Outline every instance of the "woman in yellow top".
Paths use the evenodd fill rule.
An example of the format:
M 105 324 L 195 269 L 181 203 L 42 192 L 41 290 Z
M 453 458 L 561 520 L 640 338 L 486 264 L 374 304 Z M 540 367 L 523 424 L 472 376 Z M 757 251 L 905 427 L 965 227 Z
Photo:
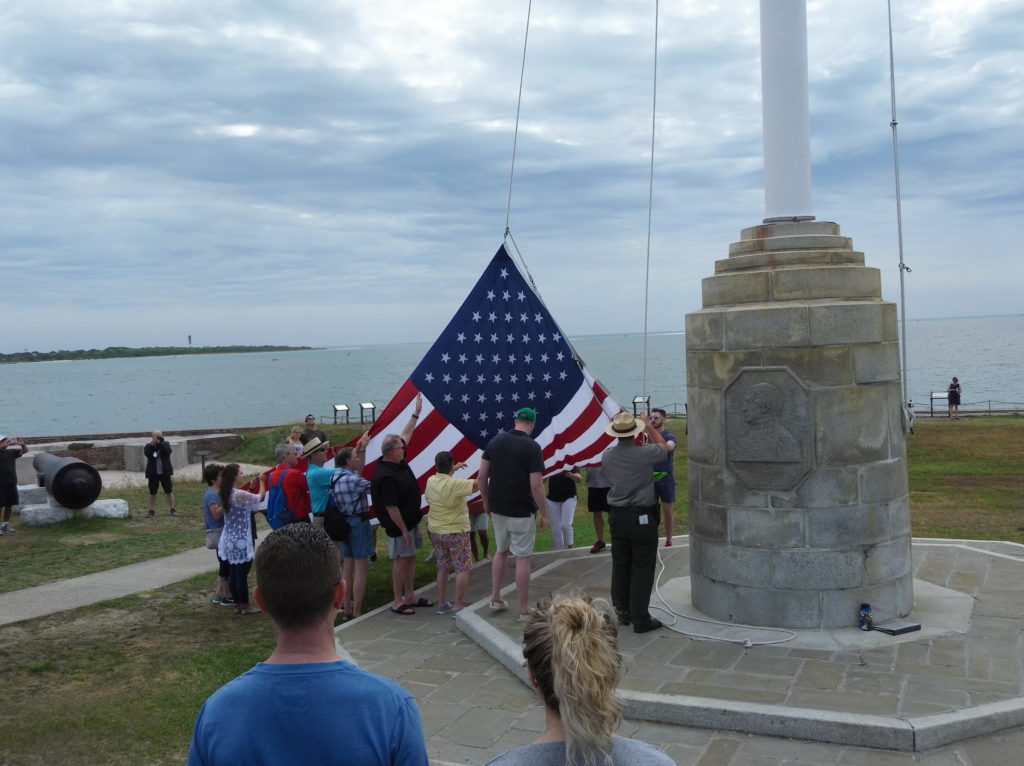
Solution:
M 470 525 L 467 497 L 478 490 L 477 480 L 455 478 L 452 471 L 465 467 L 465 463 L 455 463 L 453 455 L 447 451 L 441 451 L 435 455 L 436 473 L 427 480 L 424 494 L 431 511 L 427 514 L 428 530 L 435 547 L 437 571 L 437 614 L 455 613 L 464 607 L 464 597 L 472 564 L 469 535 Z M 448 574 L 451 569 L 455 569 L 455 605 L 445 599 Z

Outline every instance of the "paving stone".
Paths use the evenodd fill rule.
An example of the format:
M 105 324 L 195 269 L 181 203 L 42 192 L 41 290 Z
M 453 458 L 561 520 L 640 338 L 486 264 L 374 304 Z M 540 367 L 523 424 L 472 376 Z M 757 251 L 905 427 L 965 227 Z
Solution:
M 668 745 L 663 748 L 666 754 L 677 764 L 681 766 L 686 766 L 697 763 L 705 748 L 685 745 Z
M 524 712 L 519 718 L 514 720 L 510 726 L 514 728 L 538 734 L 544 731 L 546 727 L 546 714 L 543 706 L 535 701 L 533 705 Z
M 620 681 L 619 688 L 626 690 L 641 692 L 656 692 L 661 688 L 664 682 L 663 680 L 654 679 L 638 678 L 627 676 Z
M 802 660 L 790 658 L 776 658 L 747 656 L 742 658 L 734 665 L 733 670 L 739 673 L 746 673 L 771 676 L 783 676 L 790 678 L 798 674 L 803 664 Z
M 428 716 L 434 719 L 451 723 L 459 719 L 470 710 L 469 706 L 434 699 L 421 702 L 418 699 L 417 704 L 422 716 Z
M 792 683 L 797 687 L 810 688 L 833 691 L 838 689 L 845 672 L 845 667 L 839 664 L 813 661 L 804 662 L 804 665 Z
M 1008 766 L 1013 763 L 1020 763 L 1020 756 L 1024 749 L 1024 728 L 1019 728 L 1006 732 L 1002 732 L 986 737 L 979 737 L 962 743 L 961 749 L 967 758 L 968 766 Z
M 960 708 L 941 704 L 928 702 L 927 700 L 908 699 L 904 697 L 900 702 L 899 708 L 897 712 L 899 716 L 918 716 L 944 713 Z
M 663 685 L 660 692 L 670 694 L 688 695 L 718 699 L 726 699 L 767 704 L 783 704 L 786 698 L 785 694 L 781 692 L 732 687 L 728 688 L 683 682 L 670 682 Z
M 712 670 L 708 669 L 694 669 L 689 672 L 683 682 L 686 683 L 708 685 L 717 685 L 725 688 L 746 689 L 761 689 L 773 691 L 784 692 L 788 690 L 791 684 L 791 679 L 752 674 L 745 672 Z
M 875 694 L 898 695 L 901 689 L 903 681 L 902 677 L 892 674 L 874 673 L 850 670 L 845 674 L 842 687 L 843 691 L 862 694 Z
M 518 716 L 511 712 L 477 707 L 472 709 L 465 715 L 445 728 L 442 733 L 447 739 L 456 744 L 474 747 L 489 747 L 495 744 Z
M 450 681 L 453 675 L 445 672 L 431 669 L 418 668 L 401 676 L 400 680 L 404 683 L 417 683 L 426 685 L 439 686 Z
M 923 643 L 907 643 L 900 646 L 897 651 L 897 661 L 901 663 L 918 664 L 922 664 L 927 663 L 930 649 L 928 645 Z
M 734 763 L 733 757 L 739 749 L 741 743 L 739 739 L 732 737 L 717 737 L 711 741 L 700 759 L 696 762 L 696 766 L 729 766 Z
M 918 754 L 878 750 L 866 748 L 847 748 L 840 755 L 837 762 L 840 766 L 906 766 L 918 761 Z
M 717 668 L 731 668 L 743 654 L 743 648 L 733 644 L 723 644 L 705 641 L 693 641 L 682 649 L 676 657 L 671 660 L 672 664 L 684 665 L 692 667 Z
M 709 743 L 713 735 L 712 731 L 690 727 L 648 722 L 641 722 L 629 736 L 653 744 L 660 746 L 672 744 L 682 744 L 694 746 L 702 746 Z
M 846 692 L 828 692 L 812 689 L 797 688 L 792 690 L 786 701 L 789 706 L 817 708 L 843 712 L 885 715 L 893 715 L 897 711 L 899 699 L 896 695 L 868 694 L 858 694 Z

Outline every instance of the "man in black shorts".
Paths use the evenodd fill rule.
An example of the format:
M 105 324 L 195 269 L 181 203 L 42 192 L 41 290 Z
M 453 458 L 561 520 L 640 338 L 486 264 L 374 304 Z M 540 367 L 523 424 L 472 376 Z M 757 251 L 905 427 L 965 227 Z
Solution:
M 176 516 L 176 512 L 172 482 L 173 468 L 171 462 L 171 446 L 164 438 L 161 431 L 152 431 L 150 442 L 144 446 L 144 453 L 147 460 L 145 475 L 148 481 L 149 493 L 149 507 L 146 516 L 151 518 L 155 516 L 155 509 L 156 497 L 158 486 L 163 488 L 168 505 L 170 516 Z
M 16 460 L 27 452 L 28 448 L 25 440 L 21 437 L 12 438 L 0 434 L 0 535 L 15 532 L 10 526 L 10 518 L 13 506 L 20 504 L 17 486 Z
M 609 510 L 608 500 L 609 484 L 603 473 L 601 465 L 587 467 L 586 480 L 588 509 L 593 515 L 593 519 L 596 536 L 596 541 L 589 551 L 593 553 L 597 553 L 607 548 L 604 539 L 604 518 L 601 514 Z

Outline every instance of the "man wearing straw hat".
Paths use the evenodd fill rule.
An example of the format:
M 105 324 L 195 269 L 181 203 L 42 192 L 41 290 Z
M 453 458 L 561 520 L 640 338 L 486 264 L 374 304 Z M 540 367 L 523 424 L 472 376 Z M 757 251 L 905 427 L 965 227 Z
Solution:
M 326 451 L 329 443 L 315 437 L 305 443 L 300 457 L 308 460 L 306 472 L 306 480 L 309 492 L 310 502 L 310 514 L 315 525 L 323 528 L 323 516 L 325 511 L 334 469 L 323 467 L 328 458 Z
M 608 495 L 609 517 L 612 545 L 612 574 L 611 591 L 612 601 L 621 625 L 633 625 L 634 633 L 644 633 L 661 627 L 662 623 L 650 615 L 649 607 L 654 581 L 659 534 L 660 508 L 655 494 L 653 467 L 667 459 L 668 451 L 665 440 L 645 413 L 636 418 L 630 413 L 620 411 L 606 428 L 606 433 L 617 438 L 617 443 L 603 454 L 602 465 L 604 475 L 611 485 Z M 634 438 L 645 430 L 650 443 L 638 444 Z

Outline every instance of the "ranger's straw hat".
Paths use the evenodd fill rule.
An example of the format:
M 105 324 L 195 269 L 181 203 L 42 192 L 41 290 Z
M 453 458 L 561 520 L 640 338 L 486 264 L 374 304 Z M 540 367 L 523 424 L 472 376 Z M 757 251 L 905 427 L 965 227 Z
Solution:
M 307 442 L 304 446 L 300 457 L 306 458 L 308 457 L 320 449 L 324 449 L 328 446 L 329 442 L 321 441 L 318 437 L 314 437 Z
M 645 426 L 642 421 L 637 420 L 633 415 L 627 412 L 620 412 L 614 416 L 605 430 L 608 435 L 619 438 L 635 436 L 645 430 Z

